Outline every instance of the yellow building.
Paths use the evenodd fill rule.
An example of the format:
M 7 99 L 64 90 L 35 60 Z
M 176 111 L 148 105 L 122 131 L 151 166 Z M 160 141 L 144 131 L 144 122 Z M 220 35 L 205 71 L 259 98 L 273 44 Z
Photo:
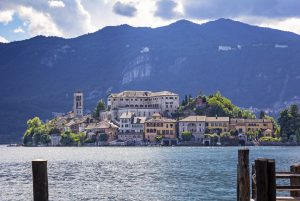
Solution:
M 217 133 L 228 132 L 229 130 L 229 117 L 221 117 L 215 116 L 217 117 L 206 117 L 206 133 Z
M 176 120 L 164 118 L 160 115 L 161 114 L 156 113 L 154 114 L 153 114 L 151 119 L 147 120 L 145 123 L 145 140 L 147 140 L 151 142 L 155 142 L 157 136 L 161 136 L 164 138 L 176 139 L 177 138 L 176 127 Z
M 236 130 L 240 133 L 252 132 L 261 131 L 263 132 L 267 131 L 268 135 L 269 135 L 274 132 L 274 126 L 272 121 L 268 119 L 231 119 L 230 122 L 230 127 L 232 130 Z

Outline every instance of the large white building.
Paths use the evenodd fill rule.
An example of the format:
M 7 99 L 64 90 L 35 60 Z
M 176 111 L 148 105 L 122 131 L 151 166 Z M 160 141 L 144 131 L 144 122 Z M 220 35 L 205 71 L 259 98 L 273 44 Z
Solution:
M 206 121 L 206 117 L 204 116 L 189 116 L 179 121 L 179 138 L 181 138 L 182 140 L 181 133 L 186 131 L 191 132 L 195 141 L 202 142 L 204 138 L 205 129 Z
M 160 113 L 164 115 L 170 116 L 172 113 L 176 112 L 179 106 L 179 95 L 172 92 L 166 91 L 157 92 L 145 91 L 126 91 L 118 93 L 114 93 L 109 96 L 107 101 L 107 105 L 110 111 L 111 115 L 113 119 L 119 119 L 122 113 L 131 112 L 135 114 L 135 116 L 141 117 L 145 117 L 149 118 L 155 113 Z

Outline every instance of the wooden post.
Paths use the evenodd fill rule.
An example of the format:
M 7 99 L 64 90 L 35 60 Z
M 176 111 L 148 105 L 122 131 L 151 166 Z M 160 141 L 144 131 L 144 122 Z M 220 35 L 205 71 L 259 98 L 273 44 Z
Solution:
M 252 170 L 251 174 L 252 188 L 252 199 L 256 199 L 256 187 L 255 172 L 255 163 L 252 163 Z
M 268 179 L 267 174 L 268 164 L 268 160 L 263 158 L 260 158 L 255 160 L 256 181 L 256 201 L 268 201 Z
M 47 165 L 47 161 L 38 159 L 39 160 L 36 160 L 32 161 L 32 166 L 33 184 L 33 195 L 34 201 L 48 201 L 48 184 Z
M 240 192 L 239 191 L 239 164 L 237 164 L 237 178 L 236 185 L 237 197 L 237 201 L 239 201 Z
M 269 159 L 267 165 L 267 170 L 268 176 L 267 174 L 268 180 L 268 201 L 276 201 L 276 175 L 275 160 L 273 159 Z
M 250 174 L 249 167 L 249 149 L 241 149 L 239 150 L 238 151 L 238 174 L 237 172 L 238 180 L 238 184 L 237 200 L 240 201 L 249 201 L 250 199 L 250 179 L 249 172 Z
M 298 174 L 300 174 L 300 164 L 295 164 L 291 166 L 290 169 L 291 173 Z M 298 178 L 294 177 L 296 178 L 291 178 L 290 181 L 290 185 L 293 186 L 300 186 L 300 178 Z M 291 193 L 290 193 L 292 197 L 300 197 L 300 191 L 291 191 Z

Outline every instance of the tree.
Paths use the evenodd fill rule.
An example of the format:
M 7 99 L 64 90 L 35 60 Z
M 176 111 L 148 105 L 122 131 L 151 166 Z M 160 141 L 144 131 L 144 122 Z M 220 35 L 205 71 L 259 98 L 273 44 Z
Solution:
M 86 135 L 85 133 L 80 133 L 78 134 L 72 133 L 71 136 L 73 139 L 73 140 L 75 143 L 76 144 L 80 146 L 83 145 L 84 141 L 85 141 Z
M 44 144 L 48 145 L 51 141 L 50 136 L 48 134 L 44 134 L 42 135 L 40 140 L 42 144 Z
M 23 137 L 23 143 L 25 146 L 34 144 L 36 145 L 40 144 L 41 136 L 41 135 L 46 134 L 48 134 L 48 132 L 47 128 L 40 119 L 39 117 L 35 117 L 33 118 L 28 120 L 27 123 L 27 129 L 24 134 Z
M 297 105 L 293 104 L 288 108 L 281 111 L 278 120 L 278 122 L 280 126 L 280 135 L 284 141 L 291 138 L 289 137 L 292 135 L 296 135 L 299 131 L 300 133 L 300 116 L 299 109 Z
M 210 134 L 209 136 L 211 141 L 211 145 L 216 145 L 218 141 L 219 137 L 218 135 L 214 133 L 215 134 Z
M 192 133 L 189 131 L 183 131 L 181 134 L 182 140 L 185 141 L 190 141 L 192 138 Z
M 62 134 L 61 133 L 61 137 L 60 141 L 62 145 L 66 146 L 70 146 L 74 145 L 75 142 L 71 134 L 71 132 L 66 132 Z
M 260 112 L 259 118 L 261 119 L 264 119 L 266 114 L 265 113 L 263 110 L 261 111 Z
M 106 108 L 104 101 L 101 99 L 98 103 L 93 113 L 93 117 L 98 118 L 99 118 L 100 114 L 100 112 L 105 110 Z
M 36 145 L 40 144 L 42 134 L 40 133 L 34 133 L 32 139 L 32 140 L 35 146 Z
M 228 143 L 231 136 L 231 133 L 229 132 L 224 132 L 220 134 L 220 140 L 222 144 L 224 144 Z

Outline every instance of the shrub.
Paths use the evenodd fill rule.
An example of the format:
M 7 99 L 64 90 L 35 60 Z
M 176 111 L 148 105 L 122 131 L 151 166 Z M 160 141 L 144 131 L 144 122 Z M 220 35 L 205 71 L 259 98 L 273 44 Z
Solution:
M 181 133 L 182 140 L 185 141 L 190 141 L 192 137 L 192 133 L 189 131 L 185 131 Z

